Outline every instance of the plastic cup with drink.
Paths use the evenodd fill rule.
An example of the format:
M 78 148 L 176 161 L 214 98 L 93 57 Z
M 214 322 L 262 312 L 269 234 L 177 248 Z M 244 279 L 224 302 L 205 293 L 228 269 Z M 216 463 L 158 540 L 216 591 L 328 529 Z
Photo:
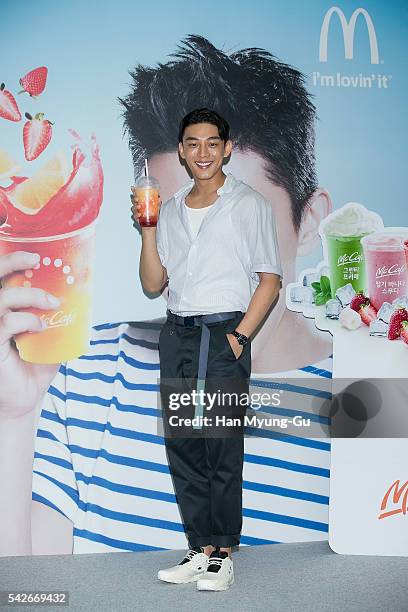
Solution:
M 156 178 L 149 176 L 149 174 L 147 159 L 145 159 L 145 173 L 136 182 L 135 187 L 133 192 L 139 207 L 140 216 L 138 217 L 138 221 L 141 227 L 153 227 L 157 226 L 159 211 L 159 204 L 160 200 L 159 191 L 159 184 Z
M 54 311 L 43 311 L 33 308 L 23 309 L 38 315 L 47 327 L 39 334 L 26 333 L 20 334 L 15 338 L 20 356 L 23 360 L 34 363 L 51 364 L 69 360 L 84 354 L 88 348 L 91 319 L 93 265 L 95 223 L 75 232 L 54 236 L 34 238 L 0 237 L 0 254 L 4 255 L 17 251 L 24 251 L 40 254 L 40 261 L 33 269 L 12 274 L 3 281 L 4 287 L 33 287 L 40 288 L 60 299 L 60 306 Z
M 378 311 L 384 302 L 392 302 L 398 298 L 407 295 L 408 291 L 407 249 L 405 244 L 408 240 L 408 228 L 387 228 L 382 231 L 374 233 L 362 239 L 368 275 L 368 293 L 371 302 Z
M 54 310 L 42 310 L 34 308 L 23 308 L 24 312 L 32 312 L 41 318 L 45 327 L 43 331 L 36 333 L 25 332 L 15 337 L 16 345 L 23 360 L 39 364 L 50 364 L 63 362 L 83 355 L 88 350 L 90 335 L 95 226 L 103 195 L 103 174 L 97 146 L 94 137 L 90 155 L 85 155 L 77 143 L 74 149 L 73 169 L 68 179 L 46 203 L 34 211 L 21 206 L 18 198 L 22 196 L 19 191 L 19 186 L 24 185 L 24 201 L 27 205 L 30 190 L 38 188 L 38 177 L 19 180 L 7 188 L 0 188 L 0 255 L 5 255 L 18 251 L 37 253 L 40 257 L 38 264 L 32 269 L 11 274 L 2 280 L 3 287 L 29 287 L 42 289 L 58 298 L 61 304 Z
M 360 204 L 352 202 L 345 205 L 328 216 L 321 225 L 320 232 L 327 248 L 327 258 L 329 266 L 332 298 L 335 298 L 336 290 L 350 283 L 357 292 L 366 290 L 367 282 L 363 248 L 361 242 L 364 237 L 383 227 L 383 223 L 380 216 L 368 210 Z

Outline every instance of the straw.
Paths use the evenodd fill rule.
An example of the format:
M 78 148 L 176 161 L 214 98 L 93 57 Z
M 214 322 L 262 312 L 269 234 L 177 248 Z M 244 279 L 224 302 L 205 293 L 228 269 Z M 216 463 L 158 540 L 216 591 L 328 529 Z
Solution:
M 147 158 L 145 158 L 145 176 L 148 177 L 149 177 L 148 162 Z

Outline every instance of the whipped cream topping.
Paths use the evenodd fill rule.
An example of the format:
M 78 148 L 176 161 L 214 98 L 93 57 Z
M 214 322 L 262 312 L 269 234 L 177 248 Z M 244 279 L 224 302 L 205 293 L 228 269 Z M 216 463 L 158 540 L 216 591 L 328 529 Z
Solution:
M 361 204 L 354 202 L 350 202 L 332 213 L 321 223 L 321 231 L 326 235 L 345 237 L 359 236 L 371 233 L 379 229 L 383 228 L 383 223 L 381 217 L 376 213 L 370 211 Z

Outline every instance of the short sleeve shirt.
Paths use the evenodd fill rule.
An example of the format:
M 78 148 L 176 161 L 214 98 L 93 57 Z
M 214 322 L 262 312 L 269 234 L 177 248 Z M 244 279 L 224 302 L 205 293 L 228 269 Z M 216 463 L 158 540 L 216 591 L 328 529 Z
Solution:
M 168 308 L 177 313 L 203 314 L 239 310 L 245 312 L 259 281 L 258 272 L 268 272 L 283 276 L 277 240 L 276 226 L 272 204 L 250 186 L 228 174 L 223 186 L 218 190 L 218 197 L 202 221 L 198 233 L 194 236 L 189 223 L 188 213 L 183 202 L 193 183 L 189 183 L 163 205 L 159 218 L 157 232 L 157 246 L 160 259 L 167 272 L 169 280 Z

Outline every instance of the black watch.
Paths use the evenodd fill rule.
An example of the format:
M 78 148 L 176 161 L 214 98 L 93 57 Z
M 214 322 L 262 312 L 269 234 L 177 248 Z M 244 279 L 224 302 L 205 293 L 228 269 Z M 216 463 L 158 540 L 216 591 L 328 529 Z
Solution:
M 245 346 L 248 342 L 248 337 L 243 334 L 240 333 L 235 330 L 230 333 L 237 338 L 239 344 L 243 346 Z

